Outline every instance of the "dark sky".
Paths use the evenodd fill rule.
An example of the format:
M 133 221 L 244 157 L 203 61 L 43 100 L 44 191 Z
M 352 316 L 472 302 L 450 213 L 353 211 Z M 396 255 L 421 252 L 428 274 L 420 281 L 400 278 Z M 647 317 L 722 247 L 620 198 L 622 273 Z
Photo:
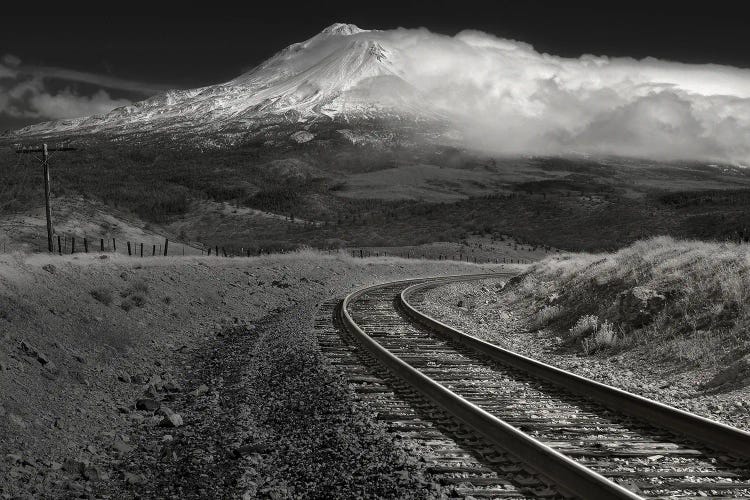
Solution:
M 687 4 L 619 2 L 613 7 L 606 2 L 560 6 L 561 2 L 520 1 L 512 2 L 429 1 L 397 2 L 375 1 L 325 2 L 318 0 L 298 5 L 281 1 L 268 1 L 262 8 L 249 1 L 242 7 L 203 2 L 192 8 L 189 2 L 156 8 L 144 2 L 110 3 L 114 12 L 108 13 L 101 4 L 65 6 L 65 11 L 44 11 L 44 15 L 28 16 L 3 15 L 0 37 L 0 57 L 10 53 L 18 67 L 52 67 L 114 77 L 143 83 L 145 87 L 195 87 L 228 80 L 258 63 L 289 44 L 308 38 L 334 22 L 350 22 L 364 28 L 426 27 L 433 31 L 451 35 L 461 30 L 471 28 L 532 44 L 537 50 L 563 56 L 588 54 L 643 58 L 647 56 L 693 63 L 717 63 L 750 68 L 746 16 L 737 8 L 715 2 L 692 7 Z M 47 119 L 33 116 L 15 116 L 0 107 L 0 130 Z M 73 92 L 87 94 L 97 91 L 97 83 L 77 83 Z M 132 90 L 107 90 L 113 98 L 137 99 Z M 45 91 L 57 92 L 71 85 L 59 78 Z M 8 82 L 4 85 L 0 73 L 0 92 L 10 93 Z M 142 96 L 154 92 L 148 89 L 136 91 Z

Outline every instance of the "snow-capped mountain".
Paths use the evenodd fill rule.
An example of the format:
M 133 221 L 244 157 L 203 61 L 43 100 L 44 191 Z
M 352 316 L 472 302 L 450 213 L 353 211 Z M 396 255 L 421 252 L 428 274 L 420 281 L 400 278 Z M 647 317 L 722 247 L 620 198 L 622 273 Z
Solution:
M 228 82 L 196 89 L 171 91 L 101 115 L 36 124 L 10 133 L 9 138 L 83 136 L 98 135 L 115 138 L 131 136 L 142 137 L 157 133 L 178 136 L 182 134 L 198 135 L 215 140 L 217 135 L 230 142 L 274 123 L 294 123 L 304 127 L 319 121 L 385 119 L 432 120 L 436 118 L 414 87 L 404 79 L 400 54 L 374 31 L 363 30 L 351 24 L 334 24 L 307 41 L 291 45 L 250 71 Z

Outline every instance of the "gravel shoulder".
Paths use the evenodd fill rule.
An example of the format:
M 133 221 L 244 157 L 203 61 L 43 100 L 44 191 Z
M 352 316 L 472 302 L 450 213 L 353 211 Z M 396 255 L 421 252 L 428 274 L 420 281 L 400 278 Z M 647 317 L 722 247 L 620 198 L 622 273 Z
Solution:
M 133 259 L 116 255 L 40 256 L 0 255 L 0 413 L 0 497 L 66 498 L 89 497 L 132 498 L 262 497 L 277 498 L 303 494 L 334 497 L 422 497 L 427 495 L 419 465 L 356 406 L 346 385 L 320 354 L 310 326 L 317 306 L 325 300 L 364 285 L 400 278 L 482 272 L 497 267 L 447 262 L 411 261 L 389 258 L 363 260 L 306 252 L 247 259 L 223 259 L 202 257 Z
M 590 378 L 745 430 L 750 430 L 750 390 L 745 386 L 722 391 L 705 389 L 703 384 L 716 375 L 719 367 L 700 367 L 661 358 L 646 345 L 635 346 L 618 352 L 583 354 L 574 349 L 564 339 L 564 334 L 552 328 L 535 329 L 533 306 L 515 302 L 503 292 L 504 279 L 488 279 L 437 286 L 425 293 L 426 302 L 421 308 L 424 312 L 449 325 L 513 351 Z

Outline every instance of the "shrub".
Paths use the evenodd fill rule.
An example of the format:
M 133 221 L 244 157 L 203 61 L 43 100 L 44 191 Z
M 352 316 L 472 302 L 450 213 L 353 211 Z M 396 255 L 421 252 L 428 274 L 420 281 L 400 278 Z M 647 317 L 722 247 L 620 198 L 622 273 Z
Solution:
M 133 282 L 133 283 L 131 287 L 131 293 L 136 293 L 147 294 L 149 291 L 149 286 L 144 280 L 140 279 Z
M 127 312 L 136 307 L 143 307 L 147 302 L 146 297 L 142 294 L 138 293 L 134 293 L 128 297 L 122 302 L 120 306 L 123 310 Z
M 570 336 L 574 338 L 583 336 L 596 331 L 599 327 L 599 318 L 595 315 L 584 315 L 579 318 L 576 323 L 569 331 Z
M 614 325 L 608 321 L 604 320 L 599 326 L 593 334 L 583 340 L 582 344 L 584 352 L 588 355 L 592 352 L 605 348 L 615 347 L 619 343 L 620 337 L 616 331 Z
M 93 298 L 99 302 L 107 306 L 111 305 L 113 299 L 111 291 L 102 287 L 92 290 L 90 293 Z
M 556 305 L 543 307 L 535 316 L 532 322 L 533 328 L 537 330 L 542 328 L 546 326 L 553 321 L 563 315 L 564 310 L 560 306 Z

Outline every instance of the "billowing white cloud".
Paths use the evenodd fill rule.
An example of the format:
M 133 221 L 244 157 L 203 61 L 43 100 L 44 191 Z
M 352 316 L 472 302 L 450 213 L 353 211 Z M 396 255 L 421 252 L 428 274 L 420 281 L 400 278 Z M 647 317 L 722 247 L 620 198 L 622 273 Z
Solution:
M 59 119 L 83 116 L 104 114 L 118 107 L 129 105 L 130 101 L 126 99 L 114 99 L 105 91 L 100 89 L 91 96 L 80 96 L 67 88 L 55 94 L 41 93 L 34 95 L 29 99 L 30 109 L 40 117 L 55 119 Z
M 129 99 L 111 97 L 110 93 L 104 88 L 137 93 L 141 95 L 151 95 L 167 87 L 108 76 L 53 67 L 37 66 L 24 66 L 17 56 L 5 53 L 0 59 L 0 112 L 15 118 L 25 118 L 45 120 L 70 118 L 107 113 L 117 107 L 128 105 L 132 103 Z M 69 85 L 63 87 L 50 85 L 50 81 L 90 84 L 99 88 L 89 95 L 82 94 Z
M 400 30 L 367 32 L 355 36 L 378 38 L 389 49 L 403 78 L 414 85 L 436 108 L 453 117 L 467 139 L 474 145 L 497 152 L 513 154 L 563 154 L 574 152 L 636 156 L 664 159 L 690 159 L 713 160 L 750 164 L 750 70 L 718 65 L 692 65 L 648 58 L 641 60 L 586 55 L 579 58 L 565 58 L 539 53 L 526 43 L 502 39 L 476 31 L 464 31 L 451 38 L 424 30 Z

